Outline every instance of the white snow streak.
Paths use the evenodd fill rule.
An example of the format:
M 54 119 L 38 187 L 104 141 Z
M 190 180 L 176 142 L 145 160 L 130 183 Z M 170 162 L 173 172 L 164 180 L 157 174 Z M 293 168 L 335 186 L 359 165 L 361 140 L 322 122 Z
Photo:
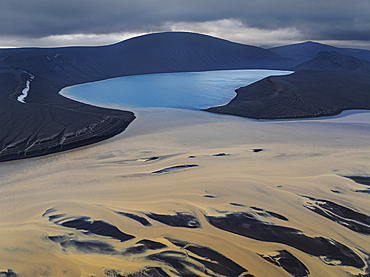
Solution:
M 26 82 L 26 87 L 22 90 L 22 94 L 17 97 L 17 100 L 22 103 L 26 103 L 25 100 L 25 99 L 27 96 L 30 88 L 30 84 L 31 82 L 34 78 L 35 77 L 31 74 L 25 71 L 21 70 L 21 71 L 26 73 L 30 75 L 30 77 Z

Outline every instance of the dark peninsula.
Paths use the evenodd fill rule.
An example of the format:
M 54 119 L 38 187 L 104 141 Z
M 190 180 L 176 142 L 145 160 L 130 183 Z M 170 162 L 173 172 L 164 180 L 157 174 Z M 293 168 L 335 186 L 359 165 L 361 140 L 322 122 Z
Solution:
M 237 96 L 227 104 L 223 106 L 209 108 L 207 111 L 211 112 L 234 115 L 256 119 L 281 119 L 306 118 L 337 115 L 345 110 L 360 109 L 370 109 L 370 62 L 346 55 L 331 51 L 333 52 L 321 52 L 317 54 L 315 58 L 296 66 L 290 68 L 296 72 L 289 75 L 281 76 L 271 76 L 250 85 L 237 89 Z

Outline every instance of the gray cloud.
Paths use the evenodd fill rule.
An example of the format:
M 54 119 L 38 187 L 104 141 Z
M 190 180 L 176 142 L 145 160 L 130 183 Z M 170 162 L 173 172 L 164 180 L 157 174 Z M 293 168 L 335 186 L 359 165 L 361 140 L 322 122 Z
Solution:
M 370 41 L 370 18 L 368 14 L 370 7 L 370 1 L 366 0 L 262 0 L 164 0 L 70 0 L 57 1 L 47 0 L 2 0 L 0 12 L 0 37 L 33 39 L 64 35 L 81 34 L 141 33 L 172 30 L 174 26 L 185 26 L 202 29 L 214 22 L 216 27 L 218 22 L 234 22 L 235 26 L 229 25 L 229 31 L 234 32 L 233 28 L 247 31 L 248 29 L 261 30 L 261 34 L 272 33 L 284 30 L 288 36 L 290 30 L 294 30 L 300 40 L 335 40 Z M 223 30 L 226 37 L 228 32 Z M 197 31 L 196 28 L 189 31 Z

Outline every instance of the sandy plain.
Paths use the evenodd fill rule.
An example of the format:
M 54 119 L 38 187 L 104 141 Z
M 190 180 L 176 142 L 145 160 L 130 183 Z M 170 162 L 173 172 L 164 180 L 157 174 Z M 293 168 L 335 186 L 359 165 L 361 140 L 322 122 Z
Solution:
M 365 276 L 369 271 L 370 240 L 366 230 L 370 229 L 370 211 L 368 187 L 343 176 L 370 176 L 370 112 L 347 113 L 343 116 L 314 119 L 268 121 L 247 119 L 198 111 L 158 108 L 138 108 L 133 110 L 137 118 L 124 132 L 108 140 L 81 148 L 47 156 L 4 163 L 0 165 L 1 186 L 0 205 L 0 270 L 5 277 L 13 272 L 21 276 L 153 276 L 178 275 L 221 276 L 225 269 L 225 276 Z M 284 226 L 283 230 L 300 235 L 307 243 L 316 238 L 332 245 L 344 245 L 347 250 L 338 247 L 339 259 L 329 258 L 318 250 L 307 250 L 279 236 L 271 226 Z M 255 223 L 268 233 L 265 237 L 223 229 L 215 220 L 232 214 L 245 216 L 253 221 L 238 227 L 249 229 Z M 282 251 L 287 251 L 305 266 L 292 273 L 276 259 L 274 263 L 270 261 Z M 324 204 L 334 203 L 363 215 L 360 219 L 351 218 L 344 211 L 337 221 L 321 215 L 335 213 L 335 208 Z M 118 239 L 111 234 L 99 234 L 98 228 L 88 230 L 94 223 L 102 223 L 134 238 Z M 223 257 L 235 264 L 218 271 L 214 264 L 222 264 Z M 222 256 L 207 256 L 202 252 L 192 250 L 191 245 Z M 351 222 L 361 225 L 365 231 L 361 232 L 348 228 Z M 355 254 L 357 263 L 341 257 Z M 314 212 L 313 207 L 322 208 L 323 213 Z M 80 220 L 82 224 L 72 225 Z

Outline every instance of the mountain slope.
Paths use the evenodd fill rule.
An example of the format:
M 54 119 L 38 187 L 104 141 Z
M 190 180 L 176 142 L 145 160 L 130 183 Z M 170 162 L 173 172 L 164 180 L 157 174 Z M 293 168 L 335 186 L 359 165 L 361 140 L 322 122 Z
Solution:
M 230 102 L 226 105 L 207 109 L 207 111 L 211 112 L 234 115 L 257 119 L 273 119 L 296 118 L 303 118 L 334 115 L 340 114 L 343 110 L 356 109 L 370 109 L 370 75 L 364 73 L 353 71 L 329 71 L 301 70 L 292 74 L 284 76 L 271 76 L 245 87 L 240 88 L 236 90 L 237 96 Z
M 288 67 L 289 61 L 270 51 L 257 47 L 240 44 L 200 34 L 171 32 L 145 35 L 127 40 L 113 45 L 97 47 L 74 47 L 43 49 L 17 49 L 11 53 L 4 59 L 7 65 L 13 68 L 20 68 L 33 74 L 60 82 L 69 83 L 100 78 L 108 78 L 118 76 L 170 72 L 196 71 L 209 70 L 258 68 L 269 69 L 280 69 Z
M 329 52 L 321 52 L 317 54 L 315 58 L 308 61 L 297 66 L 293 67 L 293 70 L 312 70 L 333 71 L 356 71 L 366 73 L 364 72 L 370 73 L 370 62 L 365 61 L 348 55 L 344 55 L 334 51 Z
M 250 85 L 236 90 L 237 96 L 226 105 L 218 107 L 213 107 L 206 110 L 212 112 L 229 114 L 258 119 L 296 118 L 315 117 L 321 116 L 336 115 L 345 110 L 354 109 L 370 109 L 370 62 L 359 59 L 332 51 L 333 52 L 321 52 L 317 54 L 315 58 L 292 68 L 297 71 L 292 74 L 284 76 L 272 76 Z
M 297 65 L 301 63 L 305 62 L 311 59 L 315 58 L 316 55 L 321 52 L 327 52 L 334 51 L 344 55 L 350 55 L 370 62 L 370 50 L 348 49 L 340 48 L 311 41 L 307 41 L 307 42 L 289 45 L 271 48 L 267 49 L 285 58 L 293 60 Z

